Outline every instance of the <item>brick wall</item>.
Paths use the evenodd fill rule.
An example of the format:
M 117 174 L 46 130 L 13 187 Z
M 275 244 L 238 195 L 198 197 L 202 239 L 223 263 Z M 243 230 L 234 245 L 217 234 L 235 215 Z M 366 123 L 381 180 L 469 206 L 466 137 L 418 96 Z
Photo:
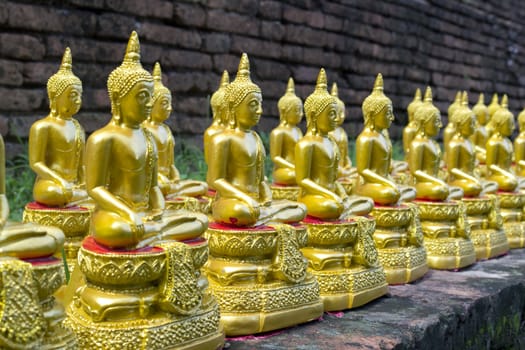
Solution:
M 290 0 L 285 2 L 264 0 L 196 0 L 192 1 L 138 0 L 98 0 L 12 1 L 0 0 L 0 131 L 7 141 L 9 155 L 16 154 L 22 146 L 15 142 L 20 137 L 25 138 L 33 121 L 46 115 L 49 111 L 45 85 L 48 77 L 57 70 L 65 47 L 70 45 L 73 56 L 74 71 L 84 83 L 83 107 L 77 117 L 89 133 L 109 121 L 109 101 L 106 90 L 106 77 L 121 61 L 130 32 L 137 29 L 142 45 L 142 61 L 145 68 L 151 70 L 155 61 L 161 61 L 166 84 L 174 93 L 174 112 L 169 122 L 177 136 L 190 138 L 198 144 L 202 133 L 209 124 L 208 98 L 217 87 L 222 70 L 227 68 L 233 79 L 241 52 L 247 52 L 251 60 L 252 78 L 263 90 L 264 114 L 259 130 L 270 131 L 277 123 L 277 100 L 284 92 L 288 76 L 294 76 L 298 95 L 304 99 L 312 90 L 320 67 L 326 68 L 329 81 L 338 82 L 340 95 L 347 105 L 346 129 L 353 139 L 362 128 L 361 101 L 370 93 L 376 73 L 383 72 L 386 93 L 393 101 L 397 120 L 391 130 L 392 137 L 397 139 L 406 120 L 406 108 L 416 88 L 431 84 L 436 104 L 442 111 L 446 123 L 446 110 L 458 89 L 467 89 L 474 103 L 479 93 L 505 92 L 509 95 L 511 111 L 518 113 L 525 102 L 524 46 L 525 42 L 524 28 L 525 6 L 521 0 L 406 0 L 376 1 L 354 0 Z

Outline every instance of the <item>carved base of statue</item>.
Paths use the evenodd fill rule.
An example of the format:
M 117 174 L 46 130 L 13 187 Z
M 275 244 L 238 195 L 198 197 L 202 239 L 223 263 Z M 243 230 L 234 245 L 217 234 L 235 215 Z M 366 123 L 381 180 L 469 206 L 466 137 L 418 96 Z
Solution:
M 303 254 L 308 260 L 308 271 L 318 279 L 321 299 L 324 302 L 324 311 L 333 311 L 354 308 L 365 304 L 387 293 L 388 287 L 384 271 L 378 262 L 377 252 L 372 237 L 375 227 L 375 222 L 374 218 L 360 217 L 352 218 L 346 221 L 323 221 L 308 216 L 303 222 L 307 227 L 308 236 L 307 245 L 302 250 Z
M 465 205 L 461 202 L 455 201 L 429 201 L 417 200 L 413 202 L 418 205 L 419 212 L 424 239 L 424 244 L 427 251 L 427 258 L 428 266 L 433 269 L 441 269 L 450 270 L 459 269 L 476 263 L 476 252 L 473 243 L 470 239 L 470 232 Z
M 207 243 L 203 238 L 185 242 L 166 241 L 160 242 L 154 247 L 146 247 L 135 250 L 112 250 L 96 243 L 92 237 L 87 237 L 83 242 L 78 258 L 78 265 L 87 282 L 76 289 L 74 298 L 68 309 L 68 323 L 76 334 L 80 349 L 104 348 L 163 349 L 216 349 L 222 347 L 225 339 L 219 324 L 219 310 L 216 301 L 207 290 L 207 280 L 198 273 L 207 259 Z
M 195 197 L 177 196 L 175 197 L 169 197 L 165 199 L 166 210 L 187 210 L 191 212 L 199 212 L 205 214 L 209 214 L 211 211 L 211 199 L 206 197 Z
M 275 224 L 253 227 L 234 227 L 211 222 L 206 234 L 209 241 L 210 255 L 205 267 L 211 290 L 217 299 L 221 309 L 221 319 L 226 335 L 243 335 L 264 332 L 291 326 L 313 320 L 321 316 L 323 312 L 323 305 L 319 297 L 319 285 L 316 279 L 306 271 L 308 263 L 299 250 L 306 240 L 304 227 L 298 227 L 282 224 Z
M 503 221 L 503 225 L 504 231 L 507 237 L 510 249 L 525 248 L 525 225 L 523 212 L 523 208 L 525 204 L 525 193 L 517 192 L 499 192 L 497 193 L 500 203 L 500 210 Z
M 503 224 L 500 211 L 499 204 L 495 195 L 490 195 L 486 197 L 476 198 L 463 198 L 462 202 L 466 205 L 467 218 L 470 226 L 471 232 L 470 236 L 475 248 L 477 260 L 489 259 L 503 255 L 507 253 L 509 249 L 509 245 L 508 240 L 503 229 Z
M 290 186 L 273 183 L 270 187 L 271 187 L 272 194 L 272 198 L 275 200 L 286 199 L 286 200 L 297 201 L 299 194 L 300 188 L 297 186 Z
M 376 220 L 376 229 L 373 236 L 376 247 L 378 251 L 379 260 L 385 271 L 387 284 L 402 284 L 414 281 L 424 276 L 428 270 L 426 251 L 423 246 L 423 236 L 419 219 L 418 210 L 416 204 L 402 204 L 394 206 L 375 206 L 371 214 Z
M 64 325 L 65 314 L 63 306 L 55 300 L 53 295 L 64 282 L 64 273 L 62 260 L 52 257 L 20 260 L 15 258 L 0 258 L 0 284 L 1 288 L 0 299 L 0 348 L 10 348 L 67 349 L 76 348 L 76 340 L 71 330 Z
M 64 250 L 69 269 L 72 270 L 76 263 L 78 250 L 80 249 L 81 243 L 85 236 L 89 230 L 89 224 L 92 211 L 90 208 L 81 206 L 74 206 L 59 208 L 50 207 L 34 202 L 26 204 L 23 215 L 23 222 L 31 222 L 43 225 L 58 227 L 64 232 L 66 239 L 64 246 Z

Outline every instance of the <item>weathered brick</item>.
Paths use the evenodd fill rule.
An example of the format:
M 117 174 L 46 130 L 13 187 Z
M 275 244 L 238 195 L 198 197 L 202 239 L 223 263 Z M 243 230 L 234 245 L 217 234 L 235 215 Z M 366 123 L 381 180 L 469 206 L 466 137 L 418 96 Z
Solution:
M 143 24 L 140 30 L 140 34 L 146 39 L 153 42 L 167 44 L 192 49 L 200 49 L 202 42 L 200 35 L 196 31 L 177 28 L 171 26 L 148 23 Z
M 23 64 L 17 61 L 5 60 L 0 59 L 0 85 L 15 86 L 21 86 L 24 80 L 23 75 Z
M 235 12 L 247 14 L 252 16 L 256 14 L 258 10 L 259 6 L 259 0 L 208 0 L 206 5 L 212 8 L 219 8 L 224 10 L 235 11 Z
M 105 0 L 87 0 L 89 1 L 83 0 L 69 0 L 70 3 L 80 7 L 90 8 L 99 9 L 103 8 L 105 3 Z
M 267 19 L 280 21 L 282 17 L 282 5 L 280 2 L 276 1 L 271 1 L 263 0 L 260 2 L 259 9 L 259 13 L 262 17 Z
M 282 58 L 292 62 L 302 62 L 304 54 L 304 52 L 303 47 L 294 45 L 282 45 Z
M 308 48 L 304 47 L 304 54 L 303 59 L 304 63 L 315 65 L 322 67 L 337 68 L 341 67 L 341 56 L 332 52 L 326 51 L 322 49 L 316 48 Z
M 231 40 L 230 36 L 226 34 L 216 33 L 210 33 L 203 36 L 203 48 L 206 52 L 213 53 L 222 53 L 229 52 L 231 45 Z
M 286 29 L 285 40 L 291 43 L 298 44 L 306 44 L 312 46 L 322 47 L 324 43 L 324 36 L 322 31 L 312 29 L 312 28 L 302 25 L 294 25 L 290 24 L 286 25 Z
M 325 19 L 323 13 L 319 12 L 315 12 L 304 10 L 293 6 L 283 5 L 283 19 L 292 23 L 305 24 L 315 28 L 323 28 L 325 24 Z
M 82 107 L 81 111 L 85 112 L 86 111 L 91 111 L 95 110 L 106 111 L 109 115 L 111 111 L 110 106 L 110 102 L 108 93 L 107 89 L 103 88 L 96 89 L 85 89 L 83 92 L 83 98 Z
M 233 36 L 232 45 L 232 50 L 240 53 L 245 52 L 249 55 L 257 53 L 258 55 L 263 57 L 278 58 L 282 57 L 282 47 L 277 43 L 269 41 L 255 39 L 246 37 L 238 36 Z
M 0 36 L 0 56 L 24 60 L 41 60 L 45 53 L 45 48 L 41 41 L 35 37 L 30 35 L 22 34 L 2 33 Z
M 59 68 L 60 62 L 58 61 L 54 63 L 30 62 L 24 63 L 22 73 L 24 83 L 35 85 L 33 84 L 41 85 L 43 88 L 47 83 L 47 81 L 51 75 L 55 74 Z M 75 64 L 74 57 L 73 60 L 73 72 L 77 75 Z
M 285 29 L 284 25 L 280 22 L 274 21 L 270 22 L 266 21 L 262 21 L 261 24 L 261 36 L 268 39 L 272 40 L 279 41 L 283 38 L 285 33 Z
M 132 31 L 136 29 L 136 21 L 133 17 L 125 15 L 114 13 L 104 13 L 97 17 L 97 35 L 101 37 L 124 39 L 124 40 L 128 39 Z
M 256 36 L 259 35 L 259 23 L 251 17 L 246 16 L 231 12 L 226 12 L 222 10 L 209 10 L 206 24 L 207 28 L 217 31 L 221 31 L 244 34 Z
M 7 1 L 3 0 L 0 0 L 0 24 L 3 24 L 7 22 L 9 15 L 9 11 L 7 5 Z
M 70 47 L 72 54 L 74 65 L 78 58 L 82 58 L 82 60 L 87 61 L 110 63 L 117 63 L 122 62 L 126 49 L 127 41 L 123 40 L 120 43 L 106 42 L 88 39 L 84 39 L 72 37 L 54 36 L 46 36 L 46 56 L 58 58 L 57 62 L 60 62 L 66 47 Z
M 296 80 L 296 82 L 314 84 L 317 78 L 319 72 L 320 66 L 319 68 L 315 68 L 303 66 L 293 66 L 292 69 L 294 80 Z
M 174 4 L 173 19 L 174 23 L 192 27 L 201 27 L 205 25 L 206 19 L 206 12 L 203 7 L 196 3 L 185 3 L 175 2 Z
M 9 89 L 0 87 L 0 106 L 2 106 L 2 110 L 9 111 L 30 111 L 35 110 L 43 106 L 44 101 L 46 94 L 43 89 Z
M 223 54 L 217 54 L 213 56 L 213 64 L 214 70 L 221 73 L 225 70 L 229 71 L 230 77 L 230 82 L 235 76 L 239 63 L 241 55 Z
M 189 68 L 203 70 L 210 70 L 212 67 L 212 63 L 211 56 L 194 51 L 175 50 L 171 50 L 163 53 L 162 58 L 163 65 L 167 67 L 184 68 Z
M 209 93 L 214 91 L 219 87 L 220 75 L 208 72 L 193 72 L 189 73 L 181 72 L 172 72 L 168 74 L 168 83 L 165 84 L 173 93 L 174 100 L 180 99 L 177 95 L 180 93 Z
M 106 0 L 106 6 L 111 9 L 116 11 L 125 13 L 129 13 L 146 17 L 171 18 L 173 13 L 173 5 L 171 1 L 159 0 L 150 0 L 146 1 L 138 0 Z
M 342 31 L 344 22 L 341 18 L 329 15 L 324 15 L 324 26 L 327 30 L 339 32 Z
M 262 79 L 281 79 L 286 80 L 290 76 L 291 72 L 287 65 L 272 60 L 258 59 L 251 59 L 251 69 L 257 78 Z M 284 91 L 286 87 L 284 87 Z

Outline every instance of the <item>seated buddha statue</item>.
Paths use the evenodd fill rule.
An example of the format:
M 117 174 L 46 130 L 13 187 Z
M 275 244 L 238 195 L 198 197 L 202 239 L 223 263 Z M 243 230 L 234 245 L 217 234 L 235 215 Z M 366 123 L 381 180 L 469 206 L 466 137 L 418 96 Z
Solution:
M 306 211 L 304 204 L 282 199 L 274 200 L 264 173 L 265 150 L 259 135 L 251 129 L 257 125 L 262 113 L 262 90 L 251 80 L 248 56 L 243 53 L 235 79 L 227 86 L 224 101 L 228 109 L 228 128 L 211 138 L 207 179 L 213 183 L 216 193 L 212 208 L 212 219 L 207 234 L 210 247 L 210 255 L 205 269 L 211 288 L 221 307 L 221 318 L 226 335 L 237 335 L 257 333 L 281 328 L 315 319 L 322 313 L 323 307 L 319 297 L 317 280 L 307 272 L 307 263 L 300 250 L 306 239 L 306 230 L 298 222 L 305 217 Z M 283 296 L 288 300 L 285 304 L 278 302 Z
M 348 152 L 348 138 L 347 134 L 343 128 L 342 125 L 345 119 L 346 108 L 344 102 L 339 97 L 337 84 L 334 82 L 332 86 L 331 93 L 335 98 L 337 105 L 337 109 L 336 128 L 328 134 L 335 140 L 339 150 L 340 155 L 339 159 L 338 176 L 337 180 L 341 183 L 347 192 L 347 193 L 351 193 L 353 187 L 354 187 L 357 174 L 355 167 L 353 167 Z
M 173 135 L 169 126 L 164 123 L 170 116 L 172 109 L 172 103 L 171 92 L 162 84 L 162 74 L 160 64 L 156 62 L 153 73 L 154 82 L 153 105 L 150 115 L 143 125 L 151 134 L 155 140 L 158 156 L 158 185 L 166 200 L 166 207 L 169 209 L 176 209 L 183 208 L 190 209 L 193 205 L 197 205 L 203 201 L 202 212 L 208 212 L 204 208 L 210 205 L 202 196 L 206 195 L 208 188 L 206 182 L 191 180 L 181 180 L 179 172 L 174 163 L 174 155 L 175 141 Z M 184 205 L 191 200 L 191 205 Z
M 484 165 L 485 161 L 486 153 L 485 146 L 488 139 L 488 133 L 486 127 L 489 120 L 489 114 L 487 106 L 484 103 L 484 96 L 481 92 L 478 101 L 472 109 L 476 117 L 476 123 L 474 132 L 470 138 L 475 148 L 476 152 L 476 158 L 478 159 L 479 163 Z
M 454 127 L 454 123 L 452 121 L 452 117 L 458 107 L 459 108 L 461 105 L 461 99 L 462 95 L 461 91 L 458 91 L 453 102 L 449 107 L 447 111 L 448 121 L 448 123 L 443 133 L 443 145 L 447 145 L 450 140 L 455 133 Z M 446 149 L 445 152 L 446 154 Z
M 518 117 L 519 135 L 515 138 L 514 143 L 514 160 L 515 164 L 516 174 L 521 177 L 525 177 L 525 109 L 519 113 Z
M 71 349 L 75 348 L 76 344 L 73 334 L 62 326 L 65 318 L 64 309 L 60 302 L 56 301 L 53 295 L 65 281 L 64 271 L 62 259 L 55 257 L 60 255 L 65 241 L 65 236 L 59 228 L 32 223 L 21 223 L 8 221 L 9 209 L 5 188 L 6 173 L 5 164 L 5 148 L 3 139 L 0 135 L 0 272 L 0 303 L 2 310 L 0 314 L 0 348 L 6 348 L 27 349 L 32 348 L 52 348 Z
M 502 230 L 501 214 L 498 201 L 495 195 L 498 189 L 498 184 L 493 181 L 487 181 L 481 178 L 476 166 L 476 155 L 475 148 L 470 139 L 474 131 L 476 118 L 473 112 L 468 106 L 468 96 L 465 91 L 462 96 L 462 103 L 452 117 L 456 132 L 448 144 L 446 161 L 449 185 L 456 186 L 462 189 L 465 195 L 462 201 L 466 207 L 467 220 L 471 231 L 470 236 L 475 248 L 477 259 L 488 259 L 505 253 L 508 249 L 508 242 Z
M 297 182 L 301 189 L 298 200 L 306 205 L 309 216 L 304 221 L 308 231 L 308 245 L 301 250 L 309 261 L 309 270 L 319 279 L 321 287 L 320 291 L 326 310 L 338 310 L 356 307 L 368 302 L 384 294 L 387 290 L 382 268 L 378 267 L 377 252 L 371 238 L 374 228 L 374 220 L 364 216 L 372 210 L 373 202 L 369 197 L 349 196 L 338 180 L 340 150 L 335 140 L 330 134 L 337 128 L 338 108 L 335 96 L 328 93 L 326 73 L 321 69 L 314 92 L 305 100 L 305 109 L 307 120 L 307 134 L 295 145 Z M 330 283 L 335 274 L 339 280 L 357 279 L 365 287 L 359 291 L 351 287 L 340 287 L 335 291 Z
M 164 197 L 158 183 L 157 147 L 154 136 L 142 125 L 153 110 L 154 80 L 151 74 L 143 68 L 140 62 L 140 46 L 137 33 L 132 31 L 122 64 L 111 72 L 107 81 L 112 117 L 108 124 L 95 132 L 88 138 L 86 150 L 86 180 L 88 192 L 95 202 L 95 208 L 91 217 L 90 236 L 85 238 L 79 251 L 78 266 L 86 282 L 80 281 L 68 310 L 70 326 L 78 336 L 80 348 L 136 348 L 138 343 L 143 348 L 191 347 L 199 345 L 206 349 L 222 347 L 224 337 L 219 325 L 218 305 L 207 289 L 206 279 L 200 275 L 200 269 L 205 263 L 208 249 L 206 240 L 201 237 L 208 225 L 207 215 L 182 211 L 165 210 Z M 169 108 L 169 100 L 165 99 L 165 110 Z M 182 335 L 180 329 L 186 330 Z
M 414 114 L 417 109 L 422 104 L 421 91 L 418 87 L 415 93 L 414 98 L 407 107 L 408 122 L 407 126 L 403 130 L 403 150 L 405 155 L 405 159 L 408 160 L 409 158 L 410 145 L 412 141 L 416 134 L 416 126 L 414 120 Z
M 396 284 L 410 282 L 423 276 L 428 269 L 425 251 L 421 245 L 423 239 L 416 206 L 410 203 L 416 196 L 416 190 L 412 187 L 404 186 L 396 184 L 390 175 L 392 152 L 392 145 L 389 138 L 385 136 L 385 132 L 389 127 L 394 119 L 392 101 L 383 93 L 383 82 L 382 75 L 378 74 L 371 94 L 363 101 L 362 108 L 364 119 L 364 129 L 357 138 L 356 145 L 356 159 L 357 169 L 361 180 L 356 189 L 356 194 L 372 198 L 375 204 L 374 209 L 371 214 L 376 220 L 376 229 L 374 235 L 374 240 L 379 254 L 379 258 L 385 270 L 388 284 Z M 392 261 L 400 262 L 392 265 Z
M 501 105 L 499 103 L 498 93 L 494 93 L 491 100 L 491 103 L 488 105 L 489 119 L 488 123 L 486 124 L 486 128 L 489 139 L 491 137 L 494 132 L 494 126 L 493 128 L 492 118 L 496 111 L 500 109 Z
M 229 73 L 225 70 L 222 75 L 219 85 L 219 87 L 212 95 L 210 101 L 212 112 L 212 123 L 205 131 L 203 137 L 203 141 L 204 157 L 206 164 L 209 164 L 208 156 L 211 139 L 217 134 L 221 132 L 226 128 L 227 120 L 227 110 L 225 102 L 223 104 L 226 87 L 229 83 Z M 213 185 L 207 179 L 207 182 L 209 189 L 213 189 Z
M 432 91 L 428 86 L 425 95 L 424 102 L 417 110 L 414 117 L 417 127 L 417 133 L 410 146 L 410 168 L 417 194 L 415 203 L 418 205 L 427 254 L 427 260 L 430 267 L 436 269 L 458 269 L 472 264 L 477 260 L 473 244 L 470 240 L 469 230 L 462 202 L 458 201 L 464 196 L 461 188 L 449 186 L 439 176 L 441 157 L 441 150 L 439 144 L 434 140 L 442 126 L 440 112 L 432 103 Z
M 77 120 L 72 117 L 80 110 L 82 98 L 82 84 L 79 78 L 72 72 L 72 59 L 70 49 L 66 48 L 58 72 L 51 76 L 47 83 L 47 89 L 50 105 L 50 114 L 35 122 L 31 127 L 29 135 L 29 165 L 36 174 L 36 178 L 33 189 L 33 196 L 35 201 L 27 204 L 24 211 L 23 222 L 34 222 L 59 227 L 67 237 L 64 246 L 69 265 L 73 266 L 82 239 L 87 233 L 91 206 L 85 186 L 85 168 L 84 164 L 85 136 L 84 130 Z
M 296 182 L 295 159 L 295 146 L 297 142 L 303 135 L 302 131 L 297 125 L 301 122 L 303 115 L 303 105 L 301 100 L 295 93 L 295 88 L 293 79 L 289 77 L 286 93 L 278 100 L 278 106 L 280 118 L 280 124 L 270 132 L 270 154 L 274 166 L 272 175 L 274 183 L 271 187 L 273 198 L 278 199 L 284 199 L 297 200 L 297 197 L 299 189 Z

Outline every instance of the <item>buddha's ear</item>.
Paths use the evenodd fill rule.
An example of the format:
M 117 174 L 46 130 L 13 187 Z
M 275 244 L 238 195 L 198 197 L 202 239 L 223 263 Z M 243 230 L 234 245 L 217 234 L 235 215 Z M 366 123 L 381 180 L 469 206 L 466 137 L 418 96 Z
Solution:
M 49 104 L 50 110 L 52 115 L 56 115 L 57 113 L 57 107 L 56 96 L 50 96 L 49 99 Z
M 115 120 L 115 121 L 120 122 L 120 110 L 119 93 L 115 91 L 112 91 L 110 94 L 112 113 L 112 115 Z

